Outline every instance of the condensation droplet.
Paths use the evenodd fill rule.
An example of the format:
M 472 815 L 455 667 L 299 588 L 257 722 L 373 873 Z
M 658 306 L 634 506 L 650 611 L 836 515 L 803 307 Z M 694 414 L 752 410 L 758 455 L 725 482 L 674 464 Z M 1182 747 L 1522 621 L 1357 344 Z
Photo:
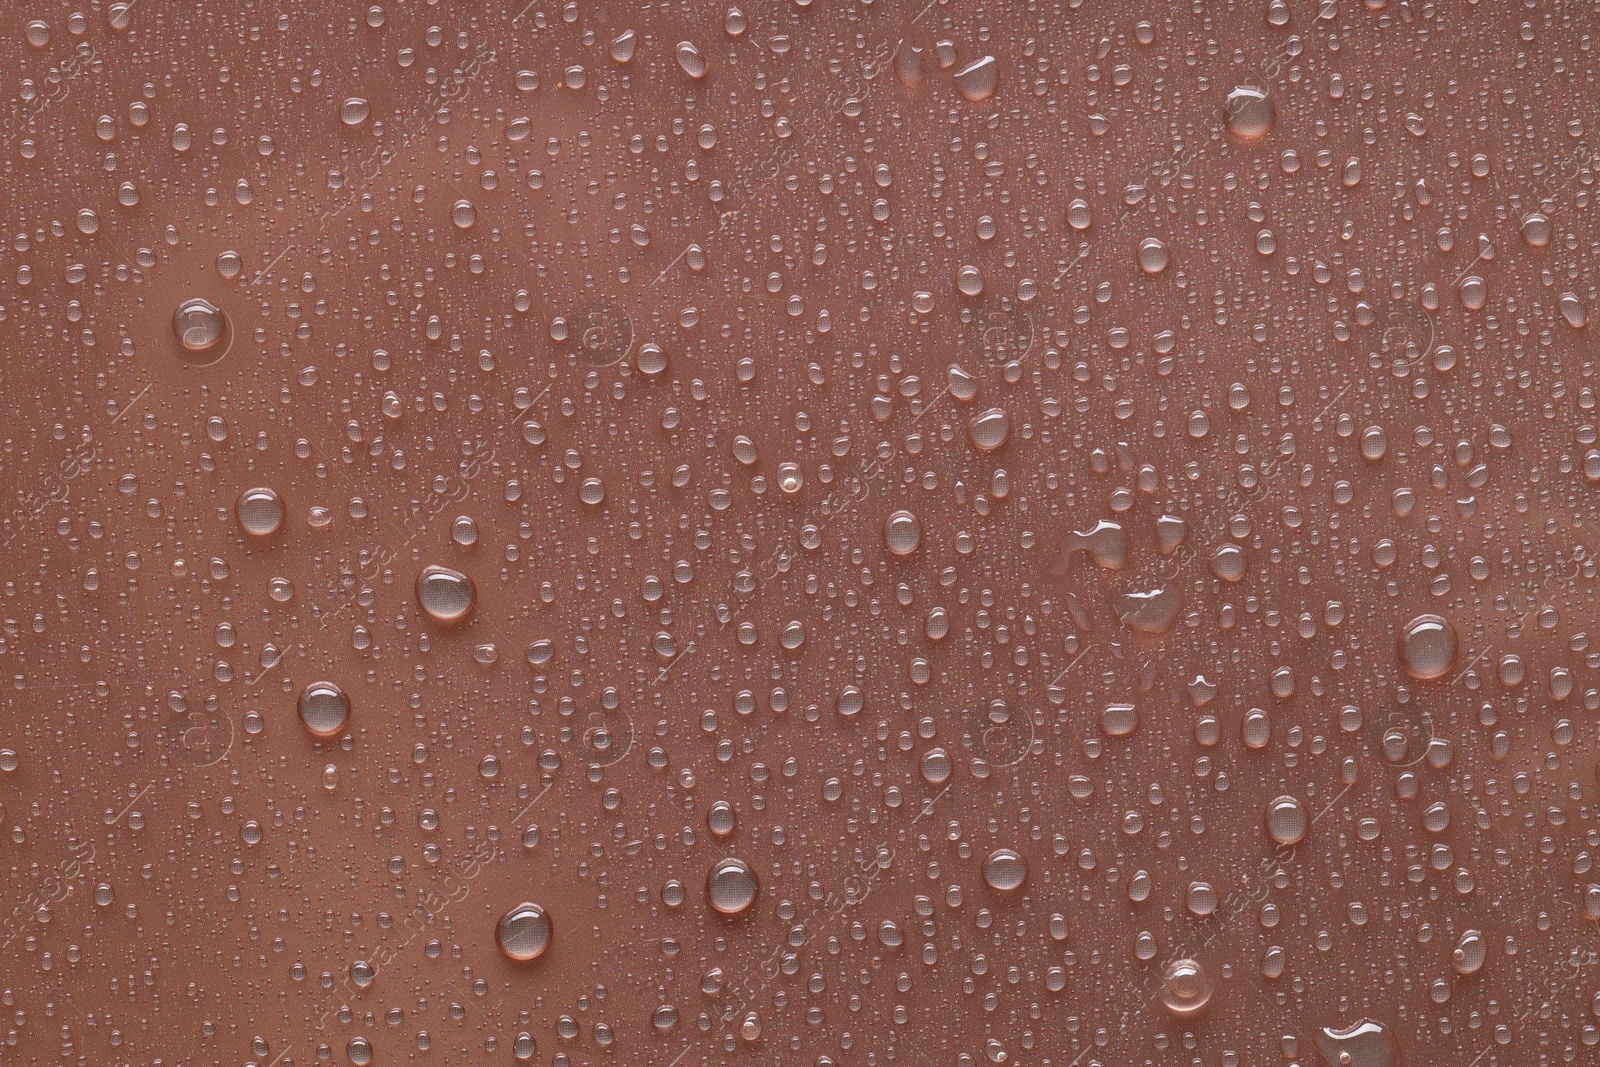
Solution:
M 985 861 L 983 870 L 985 882 L 994 890 L 1002 892 L 1011 892 L 1021 887 L 1027 877 L 1027 864 L 1024 858 L 1014 850 L 1002 847 L 991 852 Z
M 1275 122 L 1275 108 L 1268 94 L 1262 89 L 1252 86 L 1241 86 L 1233 89 L 1227 96 L 1224 107 L 1225 123 L 1229 133 L 1238 140 L 1248 142 L 1260 140 L 1270 132 Z
M 978 102 L 985 100 L 992 96 L 996 90 L 998 79 L 998 61 L 992 55 L 985 55 L 962 68 L 953 75 L 953 79 L 961 95 L 969 101 Z
M 920 521 L 912 512 L 905 510 L 898 510 L 890 514 L 885 523 L 884 536 L 886 545 L 891 553 L 898 556 L 908 556 L 915 552 L 920 545 L 922 530 Z
M 758 894 L 758 881 L 746 862 L 736 858 L 728 858 L 718 862 L 708 874 L 706 884 L 707 898 L 713 909 L 721 914 L 731 916 L 745 913 L 754 903 Z
M 1267 811 L 1267 828 L 1272 840 L 1280 845 L 1291 846 L 1303 840 L 1308 827 L 1307 813 L 1299 800 L 1292 796 L 1282 795 L 1270 802 Z
M 1449 673 L 1456 659 L 1458 643 L 1456 631 L 1448 621 L 1438 615 L 1424 614 L 1413 619 L 1404 626 L 1399 639 L 1398 648 L 1400 664 L 1407 674 L 1418 680 L 1435 680 Z
M 519 962 L 529 962 L 537 959 L 548 950 L 553 936 L 552 924 L 549 916 L 538 903 L 524 902 L 506 912 L 499 921 L 496 932 L 496 941 L 506 958 Z
M 471 579 L 461 572 L 444 566 L 431 565 L 424 568 L 416 580 L 416 594 L 419 605 L 430 618 L 439 623 L 450 624 L 459 622 L 469 614 L 475 603 L 475 589 Z
M 305 729 L 317 738 L 325 740 L 338 736 L 345 728 L 350 712 L 350 701 L 341 688 L 332 682 L 318 681 L 306 686 L 301 692 L 298 702 L 299 715 Z
M 236 517 L 241 527 L 248 533 L 257 537 L 267 537 L 281 530 L 285 514 L 285 506 L 277 492 L 270 488 L 259 487 L 247 490 L 241 494 L 236 503 Z

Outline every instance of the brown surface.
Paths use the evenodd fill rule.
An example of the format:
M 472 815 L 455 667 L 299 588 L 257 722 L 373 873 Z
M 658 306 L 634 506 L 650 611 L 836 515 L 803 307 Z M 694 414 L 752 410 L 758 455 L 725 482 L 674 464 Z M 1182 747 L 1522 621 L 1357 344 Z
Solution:
M 1466 1064 L 1589 1062 L 1596 1029 L 1596 533 L 1594 59 L 1593 5 L 1302 0 L 1198 5 L 764 2 L 745 5 L 182 5 L 13 6 L 0 45 L 5 90 L 0 281 L 4 589 L 0 719 L 0 1064 L 791 1064 Z M 226 354 L 207 367 L 185 358 L 172 314 L 199 297 L 227 316 Z M 452 626 L 422 611 L 415 579 L 435 564 L 471 579 L 472 611 Z M 549 917 L 549 945 L 529 962 L 501 954 L 496 926 L 524 901 Z M 322 681 L 348 696 L 347 728 L 321 741 L 301 722 L 301 692 Z M 235 505 L 253 487 L 280 495 L 282 528 L 249 533 Z M 1456 637 L 1405 645 L 1407 623 L 1436 614 Z

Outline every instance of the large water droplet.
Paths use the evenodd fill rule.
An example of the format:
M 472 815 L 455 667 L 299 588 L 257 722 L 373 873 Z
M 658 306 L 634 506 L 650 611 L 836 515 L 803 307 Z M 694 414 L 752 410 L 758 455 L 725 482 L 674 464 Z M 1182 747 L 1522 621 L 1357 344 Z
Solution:
M 1003 409 L 991 408 L 974 417 L 969 424 L 969 435 L 974 445 L 983 451 L 994 451 L 1003 446 L 1008 438 L 1009 430 L 1009 417 Z
M 1287 846 L 1296 844 L 1303 839 L 1308 827 L 1306 812 L 1299 800 L 1292 796 L 1282 795 L 1270 802 L 1267 812 L 1267 826 L 1269 834 L 1276 843 Z
M 349 97 L 344 100 L 341 106 L 340 115 L 341 122 L 348 126 L 356 126 L 366 121 L 370 109 L 366 99 L 359 97 Z
M 1483 966 L 1486 961 L 1488 949 L 1488 943 L 1483 934 L 1475 929 L 1468 929 L 1461 936 L 1452 954 L 1452 965 L 1459 974 L 1468 975 L 1477 973 Z
M 1153 275 L 1163 272 L 1170 262 L 1170 255 L 1165 243 L 1158 238 L 1150 237 L 1142 240 L 1138 248 L 1138 264 L 1145 273 Z
M 728 858 L 718 862 L 708 874 L 706 884 L 707 897 L 713 909 L 722 914 L 731 916 L 741 914 L 748 910 L 757 898 L 759 886 L 755 875 L 744 861 L 736 858 Z
M 247 533 L 259 537 L 267 537 L 277 532 L 282 526 L 285 510 L 283 502 L 277 492 L 270 488 L 260 487 L 247 490 L 239 496 L 236 506 L 236 516 L 240 525 Z
M 337 736 L 344 730 L 350 711 L 349 699 L 339 686 L 331 682 L 319 681 L 306 686 L 300 695 L 298 702 L 299 715 L 306 730 L 319 739 L 330 739 Z
M 692 42 L 682 41 L 677 44 L 675 54 L 680 68 L 690 77 L 698 80 L 706 76 L 708 68 L 707 60 L 702 52 Z
M 538 903 L 524 902 L 506 912 L 499 921 L 496 937 L 500 949 L 509 959 L 520 962 L 533 961 L 545 953 L 551 943 L 553 932 L 551 920 L 545 910 Z
M 1024 858 L 1014 850 L 1007 848 L 1000 848 L 990 853 L 984 864 L 984 877 L 986 882 L 992 889 L 1002 892 L 1011 892 L 1022 886 L 1027 876 L 1027 864 Z
M 898 556 L 907 556 L 916 551 L 919 546 L 922 532 L 920 520 L 911 512 L 906 510 L 896 510 L 886 520 L 884 532 L 885 543 L 891 552 Z
M 1196 1014 L 1203 1010 L 1209 1001 L 1212 993 L 1212 984 L 1198 961 L 1186 958 L 1173 961 L 1164 969 L 1159 990 L 1160 997 L 1167 1010 L 1176 1016 L 1188 1016 Z
M 228 346 L 230 326 L 226 313 L 204 298 L 192 298 L 181 303 L 174 313 L 172 320 L 172 332 L 181 345 L 186 362 L 202 366 L 215 362 L 225 356 Z
M 1390 1030 L 1381 1023 L 1365 1019 L 1345 1029 L 1325 1028 L 1317 1034 L 1315 1040 L 1320 1054 L 1330 1067 L 1398 1067 L 1401 1061 L 1398 1043 Z
M 1448 621 L 1437 615 L 1425 614 L 1416 617 L 1404 626 L 1398 644 L 1398 652 L 1401 665 L 1408 675 L 1417 680 L 1435 680 L 1449 673 L 1456 658 L 1458 643 L 1456 631 Z
M 464 574 L 451 568 L 431 564 L 419 574 L 416 583 L 417 599 L 424 612 L 437 623 L 450 624 L 461 621 L 474 607 L 475 591 L 472 581 Z
M 1270 132 L 1275 120 L 1275 108 L 1270 98 L 1264 90 L 1251 86 L 1241 86 L 1231 90 L 1226 99 L 1224 109 L 1225 124 L 1230 134 L 1241 141 L 1257 141 Z

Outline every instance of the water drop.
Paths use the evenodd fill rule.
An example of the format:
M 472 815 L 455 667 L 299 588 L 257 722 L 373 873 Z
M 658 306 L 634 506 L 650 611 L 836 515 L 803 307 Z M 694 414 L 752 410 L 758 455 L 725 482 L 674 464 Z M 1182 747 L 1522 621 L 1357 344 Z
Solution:
M 1449 673 L 1456 658 L 1458 643 L 1456 631 L 1450 623 L 1438 615 L 1424 614 L 1416 617 L 1406 624 L 1401 633 L 1398 644 L 1399 661 L 1406 673 L 1416 680 L 1435 680 Z
M 1292 846 L 1303 840 L 1308 827 L 1306 811 L 1297 798 L 1283 794 L 1269 803 L 1267 811 L 1267 826 L 1269 835 L 1278 845 Z
M 1275 121 L 1275 107 L 1266 92 L 1253 86 L 1241 86 L 1233 89 L 1226 98 L 1224 109 L 1225 123 L 1229 133 L 1239 141 L 1250 142 L 1259 140 L 1269 133 Z
M 423 611 L 436 622 L 450 624 L 459 622 L 472 610 L 475 598 L 475 590 L 471 579 L 459 571 L 439 565 L 429 565 L 416 578 L 416 596 Z
M 736 858 L 728 858 L 718 862 L 708 874 L 706 884 L 707 897 L 712 907 L 721 914 L 731 916 L 744 913 L 752 906 L 758 895 L 758 881 L 746 862 Z
M 1452 965 L 1458 974 L 1467 975 L 1476 974 L 1483 966 L 1487 959 L 1488 943 L 1483 934 L 1475 929 L 1468 929 L 1461 936 L 1452 954 Z
M 897 510 L 889 515 L 885 523 L 884 536 L 886 545 L 893 554 L 899 556 L 908 556 L 919 548 L 922 531 L 920 520 L 912 512 L 905 510 Z
M 172 331 L 181 346 L 185 360 L 193 365 L 204 366 L 219 360 L 227 352 L 230 329 L 227 315 L 219 308 L 204 298 L 194 298 L 185 301 L 175 310 L 172 321 Z
M 1163 971 L 1159 989 L 1160 998 L 1169 1012 L 1178 1017 L 1192 1016 L 1203 1010 L 1209 1002 L 1212 992 L 1211 982 L 1201 966 L 1196 960 L 1185 958 L 1172 961 Z
M 934 748 L 925 753 L 920 762 L 920 769 L 923 779 L 930 785 L 941 785 L 949 779 L 953 770 L 953 763 L 947 751 L 942 748 Z
M 1545 247 L 1550 243 L 1552 236 L 1552 226 L 1549 217 L 1541 212 L 1533 212 L 1523 218 L 1520 231 L 1523 239 L 1530 247 Z
M 241 527 L 248 533 L 257 537 L 268 537 L 281 529 L 285 514 L 285 506 L 277 492 L 270 488 L 260 487 L 247 490 L 236 501 L 236 517 Z
M 1027 862 L 1018 852 L 1008 848 L 1001 848 L 994 851 L 986 858 L 983 870 L 985 881 L 992 889 L 1002 892 L 1011 892 L 1021 887 L 1027 877 Z
M 1009 433 L 1009 417 L 1005 411 L 999 408 L 991 408 L 975 416 L 969 423 L 969 437 L 974 445 L 984 452 L 997 450 L 1005 444 Z
M 1170 262 L 1170 255 L 1166 246 L 1159 238 L 1149 237 L 1142 240 L 1138 247 L 1138 262 L 1141 269 L 1148 274 L 1155 275 L 1164 271 Z
M 615 37 L 610 44 L 610 55 L 615 62 L 622 63 L 628 63 L 634 56 L 637 45 L 637 37 L 635 31 L 629 29 Z
M 1101 714 L 1101 725 L 1104 732 L 1110 737 L 1124 737 L 1133 733 L 1138 729 L 1139 719 L 1135 704 L 1118 702 L 1105 705 Z
M 698 80 L 705 77 L 708 69 L 705 56 L 692 42 L 682 41 L 677 44 L 675 51 L 677 62 L 686 75 Z
M 318 739 L 331 739 L 344 731 L 350 713 L 350 701 L 341 688 L 332 682 L 318 681 L 307 686 L 302 690 L 298 702 L 299 715 L 305 729 Z
M 998 63 L 994 56 L 986 55 L 955 72 L 953 77 L 957 88 L 965 99 L 974 102 L 978 102 L 988 99 L 995 91 L 998 79 Z
M 499 921 L 496 933 L 496 939 L 501 950 L 508 959 L 520 962 L 529 962 L 537 959 L 547 951 L 552 939 L 552 924 L 545 910 L 538 903 L 524 902 L 506 912 Z
M 360 97 L 349 97 L 344 100 L 341 106 L 340 115 L 341 122 L 348 126 L 356 126 L 365 122 L 369 114 L 369 108 L 368 101 Z

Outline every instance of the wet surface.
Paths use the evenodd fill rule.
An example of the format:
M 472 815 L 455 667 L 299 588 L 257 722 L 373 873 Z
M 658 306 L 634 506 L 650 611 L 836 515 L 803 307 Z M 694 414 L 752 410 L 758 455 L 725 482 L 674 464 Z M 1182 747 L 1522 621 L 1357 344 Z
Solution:
M 1600 450 L 1588 309 L 1598 301 L 1593 5 L 1260 0 L 1171 10 L 1121 3 L 397 4 L 290 9 L 138 3 L 15 7 L 1 31 L 1 393 L 13 412 L 1 435 L 0 1062 L 24 1064 L 1020 1064 L 1516 1064 L 1588 1061 L 1600 1037 L 1596 564 Z

